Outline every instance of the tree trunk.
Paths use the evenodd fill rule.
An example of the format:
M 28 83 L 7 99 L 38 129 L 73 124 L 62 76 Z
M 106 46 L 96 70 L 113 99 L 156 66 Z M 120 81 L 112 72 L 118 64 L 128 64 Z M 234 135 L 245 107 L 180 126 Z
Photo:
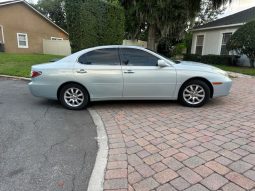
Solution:
M 255 67 L 254 64 L 255 59 L 254 58 L 250 58 L 250 64 L 253 69 Z
M 148 31 L 148 37 L 147 48 L 151 50 L 156 51 L 156 25 L 150 25 Z

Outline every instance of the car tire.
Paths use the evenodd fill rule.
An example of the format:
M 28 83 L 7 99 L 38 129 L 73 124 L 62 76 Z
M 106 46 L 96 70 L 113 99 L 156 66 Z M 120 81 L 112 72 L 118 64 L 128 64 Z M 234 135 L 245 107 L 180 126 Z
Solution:
M 184 84 L 181 88 L 179 94 L 179 101 L 184 105 L 190 107 L 200 107 L 207 103 L 210 98 L 210 89 L 206 83 L 200 80 L 193 80 Z
M 83 109 L 88 106 L 89 102 L 89 95 L 86 89 L 82 86 L 78 84 L 67 84 L 60 90 L 59 99 L 62 105 L 66 108 L 72 110 L 79 110 Z

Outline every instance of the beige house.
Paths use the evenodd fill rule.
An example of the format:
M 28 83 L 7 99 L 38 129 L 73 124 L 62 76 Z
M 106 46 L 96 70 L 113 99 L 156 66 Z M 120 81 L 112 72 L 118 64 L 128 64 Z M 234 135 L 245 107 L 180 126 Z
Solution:
M 243 25 L 248 22 L 255 19 L 255 7 L 251 8 L 226 17 L 213 21 L 198 27 L 196 27 L 192 30 L 193 34 L 192 46 L 191 51 L 192 54 L 209 55 L 209 54 L 216 55 L 227 55 L 232 53 L 228 52 L 226 48 L 226 44 L 231 37 L 233 33 L 237 30 Z M 240 65 L 245 65 L 249 66 L 250 65 L 249 61 L 247 57 L 242 54 L 239 62 Z
M 4 45 L 4 51 L 8 53 L 44 53 L 44 41 L 47 40 L 55 41 L 62 40 L 68 40 L 68 33 L 35 9 L 25 1 L 21 0 L 14 1 L 8 1 L 0 3 L 0 52 Z

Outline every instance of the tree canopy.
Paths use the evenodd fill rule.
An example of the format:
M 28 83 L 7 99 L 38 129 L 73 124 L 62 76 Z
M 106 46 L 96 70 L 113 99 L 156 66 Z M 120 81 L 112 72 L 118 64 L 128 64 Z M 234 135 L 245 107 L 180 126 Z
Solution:
M 101 0 L 66 0 L 65 6 L 67 21 L 70 43 L 71 41 L 72 52 L 74 52 L 87 48 L 101 45 L 122 44 L 123 39 L 124 35 L 124 20 L 125 22 L 123 6 L 122 7 L 115 3 L 106 2 Z
M 125 23 L 125 36 L 129 39 L 142 39 L 148 41 L 148 47 L 153 50 L 156 50 L 157 45 L 162 42 L 168 44 L 170 47 L 172 43 L 180 42 L 179 41 L 185 34 L 185 29 L 187 28 L 187 24 L 197 15 L 202 8 L 203 2 L 206 1 L 210 4 L 210 9 L 214 8 L 217 10 L 221 10 L 221 6 L 232 0 L 105 0 L 113 4 L 117 5 L 121 4 L 125 9 L 126 20 Z M 67 0 L 39 0 L 37 4 L 33 5 L 37 9 L 52 20 L 63 29 L 68 30 L 66 19 L 65 2 Z M 209 19 L 200 17 L 201 22 L 207 22 L 215 18 L 215 12 L 211 10 L 208 14 L 211 15 Z M 73 1 L 74 5 L 77 1 Z M 79 9 L 73 11 L 77 12 Z
M 217 19 L 219 15 L 223 14 L 226 9 L 226 5 L 225 7 L 224 5 L 218 8 L 215 8 L 212 1 L 210 0 L 202 0 L 200 7 L 200 11 L 198 12 L 197 17 L 195 20 L 195 26 L 199 26 L 215 20 Z
M 126 11 L 126 28 L 127 32 L 131 38 L 137 38 L 142 31 L 147 30 L 148 32 L 148 48 L 156 51 L 156 45 L 161 39 L 168 38 L 179 39 L 182 33 L 186 27 L 187 23 L 190 19 L 195 17 L 197 12 L 199 12 L 201 5 L 202 0 L 120 0 Z M 230 2 L 230 0 L 211 0 L 214 9 L 218 8 L 227 2 Z
M 32 5 L 33 6 L 40 12 L 49 18 L 59 26 L 65 30 L 67 30 L 66 18 L 65 7 L 65 0 L 39 0 L 37 3 Z
M 247 55 L 250 60 L 251 67 L 254 67 L 255 55 L 255 20 L 250 22 L 249 22 L 241 27 L 233 34 L 231 38 L 227 44 L 227 49 L 230 51 L 236 51 L 237 53 L 243 55 L 241 54 Z

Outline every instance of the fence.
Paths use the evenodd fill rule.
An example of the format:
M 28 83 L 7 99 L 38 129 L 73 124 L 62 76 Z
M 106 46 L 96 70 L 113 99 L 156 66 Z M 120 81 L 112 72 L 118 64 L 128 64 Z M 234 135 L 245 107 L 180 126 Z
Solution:
M 123 45 L 139 46 L 146 48 L 147 48 L 147 42 L 146 41 L 136 40 L 123 40 Z
M 45 54 L 60 55 L 67 56 L 65 55 L 70 55 L 71 53 L 71 49 L 69 40 L 45 40 L 44 38 L 43 43 L 43 53 Z

